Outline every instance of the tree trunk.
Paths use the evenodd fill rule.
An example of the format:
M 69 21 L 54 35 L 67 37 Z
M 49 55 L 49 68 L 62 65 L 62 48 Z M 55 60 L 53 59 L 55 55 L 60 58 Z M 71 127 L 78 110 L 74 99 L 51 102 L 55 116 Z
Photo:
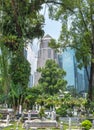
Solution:
M 91 37 L 91 42 L 92 40 L 91 45 L 91 62 L 90 75 L 89 88 L 89 98 L 92 102 L 93 98 L 94 84 L 94 13 L 93 4 L 90 4 L 90 11 L 91 25 L 91 32 L 92 30 Z
M 88 96 L 89 100 L 93 101 L 91 100 L 93 100 L 93 96 L 94 84 L 94 63 L 93 62 L 91 63 L 90 74 L 89 87 L 89 94 L 88 92 L 89 95 Z

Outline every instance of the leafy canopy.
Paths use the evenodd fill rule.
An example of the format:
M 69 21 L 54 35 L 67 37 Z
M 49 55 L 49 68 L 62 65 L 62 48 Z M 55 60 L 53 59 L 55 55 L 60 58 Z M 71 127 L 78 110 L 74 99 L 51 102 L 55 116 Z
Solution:
M 65 74 L 66 76 L 66 72 L 58 66 L 58 64 L 53 60 L 47 60 L 45 66 L 43 68 L 39 68 L 38 70 L 41 74 L 41 78 L 39 80 L 39 84 L 41 84 L 42 88 L 44 93 L 47 93 L 53 95 L 59 92 L 59 88 L 60 89 L 64 90 L 66 86 L 67 83 L 64 79 Z

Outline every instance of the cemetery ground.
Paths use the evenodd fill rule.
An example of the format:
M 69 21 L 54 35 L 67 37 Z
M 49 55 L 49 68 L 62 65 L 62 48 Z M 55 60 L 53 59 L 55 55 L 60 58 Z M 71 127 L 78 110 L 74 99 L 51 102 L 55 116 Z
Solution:
M 23 125 L 21 121 L 19 124 L 17 129 L 17 123 L 16 122 L 12 122 L 12 125 L 4 128 L 2 129 L 0 129 L 1 130 L 25 130 L 25 128 L 22 128 L 22 124 Z M 68 124 L 63 124 L 63 128 L 60 128 L 60 126 L 57 128 L 30 128 L 27 130 L 37 130 L 35 129 L 40 130 L 65 130 L 69 128 Z M 77 129 L 79 127 L 75 126 L 72 126 L 71 129 Z
M 90 130 L 94 130 L 94 115 L 92 114 L 86 115 L 85 113 L 83 116 L 83 112 L 78 113 L 76 108 L 73 111 L 73 116 L 68 116 L 63 117 L 59 115 L 59 117 L 56 113 L 56 112 L 55 108 L 47 110 L 43 112 L 43 111 L 42 107 L 34 105 L 36 106 L 31 110 L 22 110 L 22 108 L 20 105 L 19 109 L 20 110 L 16 112 L 18 113 L 14 113 L 14 110 L 6 107 L 7 108 L 4 108 L 0 109 L 0 114 L 3 115 L 1 119 L 0 120 L 0 130 L 37 130 L 35 129 L 40 130 L 83 130 L 83 128 L 81 124 L 84 120 L 88 120 L 91 121 L 92 126 L 91 127 L 92 129 Z M 42 113 L 39 112 L 41 111 Z M 46 116 L 43 115 L 45 114 Z M 68 112 L 69 114 L 69 111 Z
M 0 130 L 70 130 L 68 129 L 73 130 L 82 130 L 82 127 L 80 126 L 76 123 L 72 124 L 74 123 L 71 124 L 71 128 L 69 128 L 69 123 L 67 122 L 68 123 L 63 123 L 63 125 L 61 125 L 61 122 L 58 122 L 58 127 L 54 128 L 50 127 L 46 128 L 48 127 L 44 128 L 41 128 L 31 127 L 27 129 L 28 128 L 23 128 L 23 122 L 20 121 L 18 125 L 17 126 L 17 121 L 11 121 L 10 123 L 11 125 L 6 127 L 0 128 Z M 94 130 L 94 128 L 93 128 L 90 130 Z
M 8 121 L 8 126 L 4 127 L 1 127 L 0 130 L 37 130 L 35 129 L 40 130 L 68 130 L 70 126 L 71 128 L 71 130 L 80 129 L 80 126 L 79 126 L 77 121 L 76 118 L 71 118 L 71 122 L 69 122 L 69 117 L 63 117 L 61 122 L 60 120 L 57 121 L 57 125 L 58 123 L 57 127 L 48 127 L 50 126 L 41 128 L 34 127 L 30 127 L 28 128 L 24 127 L 24 122 L 26 122 L 18 119 L 19 120 L 16 119 L 15 121 L 14 119 L 9 122 Z M 6 125 L 7 125 L 7 122 L 3 123 Z M 0 124 L 1 126 L 1 122 Z M 28 119 L 27 120 L 28 122 Z
M 19 121 L 11 121 L 10 124 L 12 125 L 2 128 L 0 128 L 0 130 L 85 130 L 83 129 L 82 128 L 78 123 L 76 119 L 77 118 L 72 118 L 71 126 L 69 126 L 68 117 L 63 117 L 62 125 L 60 120 L 59 122 L 58 120 L 58 126 L 56 127 L 47 127 L 49 128 L 45 127 L 43 128 L 31 127 L 27 129 L 28 128 L 23 127 L 23 123 L 21 120 L 18 124 L 17 122 Z M 92 129 L 89 130 L 94 130 L 93 126 Z

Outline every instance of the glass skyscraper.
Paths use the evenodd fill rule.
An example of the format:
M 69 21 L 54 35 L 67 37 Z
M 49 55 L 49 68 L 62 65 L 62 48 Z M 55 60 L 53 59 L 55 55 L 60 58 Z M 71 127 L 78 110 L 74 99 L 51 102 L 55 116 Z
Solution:
M 75 51 L 73 49 L 69 48 L 67 48 L 62 54 L 62 58 L 61 58 L 59 58 L 60 62 L 60 66 L 61 65 L 63 66 L 62 67 L 66 72 L 65 80 L 66 79 L 68 83 L 68 86 L 74 86 L 74 87 L 78 93 L 83 92 L 87 92 L 88 88 L 88 83 L 87 76 L 85 72 L 85 69 L 84 68 L 80 69 L 78 68 L 78 64 L 76 60 L 75 53 Z M 61 63 L 61 59 L 62 59 L 62 64 Z

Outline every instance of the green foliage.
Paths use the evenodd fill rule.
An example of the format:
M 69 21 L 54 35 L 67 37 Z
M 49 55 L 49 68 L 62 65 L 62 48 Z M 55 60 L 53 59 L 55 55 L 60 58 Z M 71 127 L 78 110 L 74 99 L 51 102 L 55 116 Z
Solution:
M 35 101 L 36 103 L 38 98 L 39 100 L 39 95 L 43 94 L 42 93 L 39 86 L 37 87 L 35 86 L 31 88 L 27 88 L 26 91 L 25 100 L 24 101 L 26 106 L 28 106 L 28 108 L 32 109 L 30 108 L 34 106 L 33 105 L 35 104 Z
M 11 78 L 13 82 L 15 85 L 19 83 L 21 86 L 26 87 L 27 87 L 29 79 L 30 73 L 30 65 L 28 61 L 27 61 L 23 55 L 19 55 L 18 53 L 18 55 L 13 58 L 12 57 L 10 68 L 10 72 Z
M 42 107 L 39 112 L 39 116 L 42 120 L 42 117 L 46 116 L 45 115 L 44 108 Z
M 19 1 L 13 1 L 9 2 L 5 1 L 1 2 L 3 1 L 0 2 L 2 6 L 3 3 L 3 7 L 1 7 L 1 9 L 3 12 L 3 17 L 2 15 L 3 23 L 3 35 L 9 35 L 7 34 L 11 35 L 9 34 L 15 35 L 19 37 L 22 37 L 31 39 L 37 37 L 41 37 L 39 36 L 43 35 L 43 30 L 41 29 L 44 21 L 43 16 L 38 13 L 42 6 L 41 7 L 42 2 L 43 1 L 39 0 L 37 3 L 36 0 L 32 1 L 31 2 L 30 4 L 29 1 L 25 0 L 27 1 L 23 1 L 17 0 Z M 1 20 L 0 22 L 2 22 Z
M 83 126 L 85 130 L 90 130 L 91 126 L 92 128 L 92 123 L 88 120 L 84 120 L 82 123 L 82 128 Z
M 93 100 L 93 85 L 94 83 L 93 78 L 94 74 L 94 70 L 92 69 L 94 65 L 94 48 L 93 50 L 94 42 L 94 1 L 92 0 L 70 0 L 58 0 L 58 2 L 56 1 L 48 1 L 49 5 L 50 14 L 50 18 L 57 20 L 60 20 L 62 23 L 62 28 L 59 41 L 60 42 L 62 43 L 62 49 L 67 48 L 65 47 L 70 47 L 74 49 L 75 51 L 76 57 L 78 62 L 79 62 L 78 66 L 81 70 L 82 67 L 84 67 L 87 73 L 87 75 L 89 83 L 89 99 L 92 100 Z M 89 77 L 89 72 L 86 70 L 88 70 L 88 66 L 91 66 L 90 75 Z
M 0 112 L 0 120 L 3 116 Z
M 50 43 L 49 41 L 49 46 L 55 50 L 57 52 L 59 52 L 59 50 L 61 46 L 61 44 L 56 42 L 55 39 L 51 39 Z
M 66 74 L 64 70 L 60 68 L 59 68 L 58 64 L 55 64 L 57 63 L 53 60 L 47 60 L 44 68 L 39 68 L 38 71 L 41 72 L 41 78 L 39 80 L 39 84 L 41 84 L 43 90 L 45 94 L 46 93 L 53 95 L 59 92 L 59 88 L 60 89 L 64 90 L 66 86 L 67 83 L 64 79 L 65 74 Z
M 3 36 L 1 40 L 4 45 L 8 48 L 8 50 L 12 51 L 16 51 L 18 49 L 20 41 L 22 41 L 18 38 L 16 37 L 18 36 L 12 35 L 5 35 L 7 36 Z
M 10 76 L 8 72 L 9 70 L 9 59 L 10 55 L 8 50 L 7 49 L 2 43 L 0 40 L 0 80 L 1 92 L 3 93 L 4 92 L 6 96 L 9 90 L 10 84 Z
M 60 108 L 56 109 L 56 113 L 60 115 L 62 117 L 66 117 L 67 113 L 67 106 L 63 105 L 65 106 L 61 106 Z
M 0 55 L 0 71 L 1 73 L 0 78 L 3 80 L 0 80 L 0 86 L 2 85 L 3 96 L 4 95 L 8 95 L 7 98 L 2 98 L 2 102 L 3 101 L 7 99 L 8 101 L 6 102 L 11 102 L 11 104 L 15 105 L 15 106 L 24 101 L 26 89 L 27 88 L 30 74 L 30 66 L 29 62 L 25 59 L 24 54 L 24 47 L 26 47 L 27 42 L 26 44 L 27 39 L 33 40 L 33 39 L 37 37 L 38 38 L 42 36 L 43 36 L 44 32 L 42 28 L 43 26 L 44 20 L 43 15 L 39 14 L 39 12 L 42 7 L 44 0 L 36 0 L 29 2 L 29 0 L 22 0 L 24 1 L 16 0 L 18 1 L 13 0 L 9 1 L 5 0 L 6 1 L 1 0 L 0 3 L 0 26 L 1 24 L 0 29 L 0 51 L 2 55 Z

